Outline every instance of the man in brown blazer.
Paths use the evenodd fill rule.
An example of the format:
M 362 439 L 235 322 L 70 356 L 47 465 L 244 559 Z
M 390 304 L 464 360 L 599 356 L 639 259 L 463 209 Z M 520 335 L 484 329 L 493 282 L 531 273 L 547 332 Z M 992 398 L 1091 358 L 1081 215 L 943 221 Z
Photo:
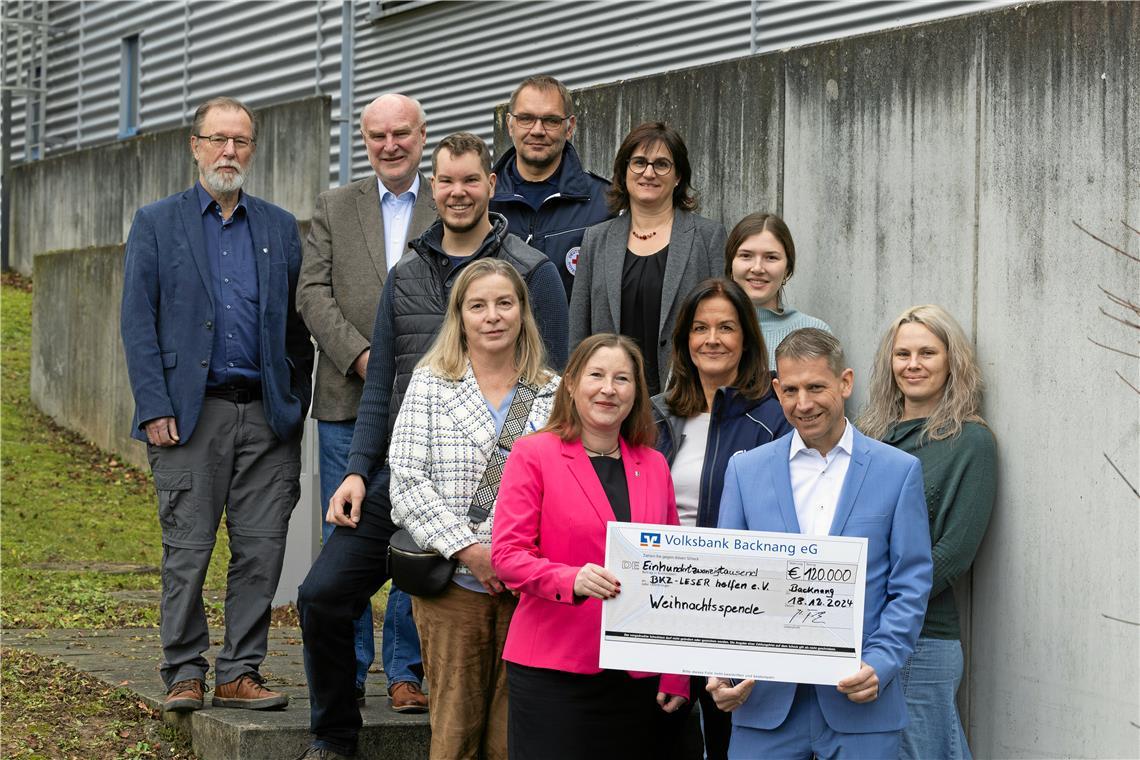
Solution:
M 406 250 L 407 242 L 420 236 L 436 219 L 429 182 L 418 170 L 426 140 L 426 118 L 419 102 L 402 94 L 386 94 L 374 100 L 361 112 L 361 132 L 374 175 L 320 194 L 304 249 L 296 305 L 317 343 L 319 351 L 312 415 L 318 422 L 322 514 L 344 475 L 367 367 L 374 320 L 386 276 Z M 393 586 L 390 593 L 383 634 L 383 656 L 392 708 L 401 712 L 424 712 L 428 702 L 420 689 L 422 674 L 420 647 L 408 597 Z M 365 676 L 375 656 L 371 609 L 367 608 L 356 622 L 357 700 L 363 704 Z M 324 523 L 322 533 L 326 542 L 334 526 Z

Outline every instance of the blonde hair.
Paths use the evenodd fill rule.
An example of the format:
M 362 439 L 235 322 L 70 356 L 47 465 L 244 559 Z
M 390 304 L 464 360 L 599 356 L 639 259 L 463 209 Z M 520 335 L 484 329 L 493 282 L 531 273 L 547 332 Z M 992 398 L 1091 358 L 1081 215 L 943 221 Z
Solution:
M 854 424 L 865 434 L 876 439 L 882 439 L 901 418 L 904 406 L 904 397 L 895 380 L 892 363 L 895 337 L 903 324 L 918 324 L 928 328 L 947 348 L 948 374 L 941 398 L 924 425 L 924 438 L 940 440 L 957 436 L 961 431 L 963 423 L 968 421 L 986 424 L 980 415 L 982 380 L 972 345 L 955 319 L 938 305 L 921 305 L 909 308 L 894 320 L 881 341 L 872 366 L 869 400 Z
M 462 319 L 462 307 L 468 291 L 475 281 L 484 277 L 497 274 L 509 280 L 514 290 L 520 314 L 520 330 L 515 347 L 515 364 L 521 380 L 528 384 L 542 386 L 554 375 L 546 364 L 545 347 L 530 307 L 527 287 L 515 268 L 508 262 L 494 258 L 484 258 L 467 265 L 457 279 L 450 293 L 442 327 L 431 347 L 420 360 L 416 367 L 427 367 L 436 375 L 456 382 L 464 376 L 468 362 L 468 347 Z
M 653 419 L 645 374 L 643 357 L 635 342 L 626 336 L 610 333 L 598 333 L 590 336 L 581 341 L 570 357 L 555 396 L 551 413 L 542 432 L 553 432 L 566 442 L 580 440 L 582 431 L 582 422 L 571 393 L 578 384 L 589 359 L 601 348 L 619 348 L 627 354 L 633 366 L 636 386 L 632 408 L 621 425 L 620 434 L 630 446 L 653 446 L 656 440 L 657 428 Z

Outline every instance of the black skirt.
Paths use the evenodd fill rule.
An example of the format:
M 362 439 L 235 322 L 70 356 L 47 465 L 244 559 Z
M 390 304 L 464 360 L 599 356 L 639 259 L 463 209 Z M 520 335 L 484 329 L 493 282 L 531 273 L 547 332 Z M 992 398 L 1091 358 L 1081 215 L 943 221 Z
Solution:
M 598 760 L 602 758 L 647 759 L 660 757 L 656 696 L 659 682 L 658 677 L 635 679 L 625 672 L 608 670 L 589 675 L 530 667 L 507 662 L 509 696 L 508 719 L 508 754 L 511 760 Z

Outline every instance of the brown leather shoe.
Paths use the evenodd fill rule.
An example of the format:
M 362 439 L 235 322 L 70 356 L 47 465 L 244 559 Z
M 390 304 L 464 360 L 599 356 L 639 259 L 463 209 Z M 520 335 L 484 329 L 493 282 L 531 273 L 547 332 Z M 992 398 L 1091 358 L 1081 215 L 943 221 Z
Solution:
M 212 705 L 216 707 L 228 707 L 261 710 L 286 707 L 289 701 L 288 695 L 272 691 L 263 686 L 264 680 L 258 673 L 249 672 L 228 683 L 216 685 Z
M 343 755 L 327 749 L 309 746 L 296 760 L 349 760 L 349 756 Z
M 411 682 L 399 682 L 390 686 L 388 691 L 392 710 L 401 713 L 423 713 L 428 711 L 428 700 L 421 690 L 418 684 Z
M 198 710 L 203 707 L 204 683 L 202 679 L 186 679 L 176 683 L 169 689 L 163 704 L 163 710 L 173 712 L 185 712 Z

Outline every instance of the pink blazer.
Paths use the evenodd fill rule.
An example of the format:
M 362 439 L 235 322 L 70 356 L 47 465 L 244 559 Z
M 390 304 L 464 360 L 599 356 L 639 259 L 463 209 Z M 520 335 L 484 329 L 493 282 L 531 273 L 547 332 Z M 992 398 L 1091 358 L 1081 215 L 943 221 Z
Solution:
M 497 574 L 506 585 L 520 592 L 519 603 L 510 624 L 503 656 L 505 660 L 527 666 L 587 674 L 598 673 L 602 601 L 594 598 L 576 598 L 573 593 L 574 578 L 585 563 L 604 564 L 606 523 L 616 520 L 601 484 L 580 442 L 566 443 L 553 433 L 539 433 L 517 440 L 507 461 L 494 511 L 492 558 Z M 678 525 L 678 519 L 669 467 L 661 454 L 649 447 L 631 447 L 622 439 L 621 450 L 629 491 L 632 522 Z M 688 676 L 662 675 L 660 691 L 689 697 Z M 655 674 L 633 672 L 634 677 L 647 677 Z

